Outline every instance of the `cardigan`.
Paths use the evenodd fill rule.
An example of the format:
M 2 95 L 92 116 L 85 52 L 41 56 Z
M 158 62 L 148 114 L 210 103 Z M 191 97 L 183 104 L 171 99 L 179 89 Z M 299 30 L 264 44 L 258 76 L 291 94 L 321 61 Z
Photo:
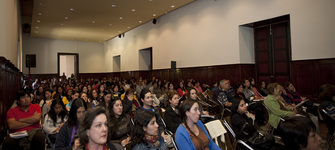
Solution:
M 264 101 L 265 106 L 268 108 L 269 112 L 268 111 L 269 116 L 269 120 L 268 122 L 272 127 L 277 128 L 278 125 L 280 121 L 281 117 L 292 116 L 293 112 L 292 111 L 288 111 L 292 109 L 292 107 L 286 107 L 287 111 L 283 110 L 280 109 L 280 105 L 275 96 L 269 94 Z
M 176 132 L 175 137 L 175 141 L 178 147 L 178 149 L 185 150 L 196 150 L 196 149 L 192 141 L 189 133 L 185 127 L 181 124 L 180 124 Z M 204 133 L 205 133 L 209 140 L 209 143 L 208 148 L 211 150 L 221 150 L 221 148 L 213 142 L 213 141 L 209 136 L 209 135 L 206 130 L 203 123 L 199 120 L 196 124 L 197 125 L 201 128 Z

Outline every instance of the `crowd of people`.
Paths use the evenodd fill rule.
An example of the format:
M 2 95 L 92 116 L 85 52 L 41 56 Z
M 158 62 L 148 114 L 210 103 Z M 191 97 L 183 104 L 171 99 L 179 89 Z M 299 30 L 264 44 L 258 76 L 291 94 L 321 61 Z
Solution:
M 174 84 L 168 81 L 163 81 L 154 77 L 150 80 L 144 79 L 119 80 L 119 78 L 87 79 L 77 79 L 73 78 L 60 80 L 52 79 L 40 81 L 36 79 L 33 83 L 25 82 L 12 107 L 7 113 L 7 124 L 12 134 L 22 134 L 26 132 L 25 136 L 18 138 L 14 136 L 6 138 L 3 144 L 3 149 L 26 147 L 33 149 L 45 149 L 45 140 L 50 149 L 168 149 L 171 145 L 171 135 L 167 134 L 167 130 L 173 133 L 177 146 L 181 149 L 221 149 L 211 139 L 203 124 L 209 120 L 203 120 L 201 116 L 213 116 L 220 119 L 225 115 L 225 110 L 229 110 L 232 127 L 239 139 L 245 140 L 256 131 L 255 124 L 260 126 L 268 123 L 280 132 L 291 132 L 287 128 L 294 125 L 281 125 L 282 118 L 296 116 L 297 112 L 296 105 L 301 102 L 308 101 L 306 97 L 301 97 L 290 81 L 284 84 L 272 83 L 268 85 L 264 82 L 260 82 L 260 88 L 256 87 L 254 78 L 244 80 L 233 87 L 227 79 L 215 82 L 210 86 L 191 79 Z M 335 105 L 334 86 L 328 85 L 319 96 L 324 100 L 321 105 L 334 116 Z M 310 125 L 307 131 L 317 134 L 314 126 L 304 120 L 301 123 Z M 301 143 L 297 142 L 301 149 L 309 146 L 309 142 Z M 267 123 L 266 119 L 264 110 L 270 115 Z M 290 121 L 298 121 L 302 119 L 287 119 L 286 123 Z

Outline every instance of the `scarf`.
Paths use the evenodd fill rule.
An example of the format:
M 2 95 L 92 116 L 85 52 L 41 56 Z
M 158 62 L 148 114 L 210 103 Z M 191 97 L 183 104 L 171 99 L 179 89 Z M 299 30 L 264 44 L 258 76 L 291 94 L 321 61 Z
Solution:
M 151 136 L 147 134 L 146 133 L 144 139 L 145 137 L 145 141 L 146 141 L 150 144 L 155 145 L 153 146 L 159 147 L 160 143 L 158 140 L 159 138 L 159 136 Z

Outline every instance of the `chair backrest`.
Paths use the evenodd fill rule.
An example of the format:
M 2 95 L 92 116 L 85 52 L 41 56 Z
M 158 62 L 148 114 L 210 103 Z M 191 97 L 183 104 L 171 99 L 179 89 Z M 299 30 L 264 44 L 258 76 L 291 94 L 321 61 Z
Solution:
M 223 126 L 220 120 L 215 120 L 211 121 L 205 124 L 206 127 L 208 131 L 211 138 L 214 139 L 215 143 L 219 146 L 218 137 L 221 136 L 220 140 L 224 143 L 225 143 L 225 139 L 224 135 L 227 131 L 226 130 Z
M 236 139 L 236 135 L 226 120 L 223 120 L 223 123 L 226 128 L 229 132 L 234 138 L 235 142 L 234 140 L 234 144 L 235 146 L 234 147 L 238 145 L 241 146 L 242 146 L 250 150 L 253 150 L 253 148 L 243 141 L 241 140 Z
M 335 125 L 334 127 L 335 123 L 335 119 L 324 109 L 321 109 L 320 111 L 321 115 L 326 123 L 327 126 L 330 134 L 333 134 L 335 130 Z
M 175 149 L 176 150 L 178 150 L 178 148 L 174 140 L 174 135 L 175 135 L 174 133 L 171 137 L 171 140 Z

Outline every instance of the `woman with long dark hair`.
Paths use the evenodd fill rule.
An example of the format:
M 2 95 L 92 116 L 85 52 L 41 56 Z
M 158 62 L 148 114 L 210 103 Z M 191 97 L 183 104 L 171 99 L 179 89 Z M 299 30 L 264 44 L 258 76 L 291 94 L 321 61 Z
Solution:
M 253 125 L 253 121 L 254 117 L 251 113 L 248 112 L 247 106 L 244 100 L 239 97 L 236 97 L 232 105 L 231 111 L 232 113 L 231 117 L 232 129 L 233 129 L 237 139 L 241 139 L 244 141 L 248 139 L 248 137 L 251 137 L 256 131 Z
M 73 101 L 69 114 L 68 120 L 66 122 L 61 128 L 57 136 L 56 143 L 55 142 L 56 146 L 55 148 L 58 150 L 59 149 L 70 150 L 73 148 L 75 149 L 80 145 L 78 137 L 78 130 L 80 123 L 82 120 L 84 116 L 85 111 L 87 110 L 87 106 L 85 104 L 84 100 L 80 99 L 82 98 L 77 98 L 77 99 Z
M 175 134 L 176 130 L 180 124 L 182 122 L 180 118 L 179 107 L 179 102 L 180 98 L 177 92 L 171 92 L 173 93 L 168 93 L 168 106 L 164 114 L 164 119 L 166 123 L 166 128 Z
M 199 104 L 197 101 L 188 99 L 189 100 L 184 101 L 184 102 L 180 108 L 180 113 L 182 121 L 182 124 L 180 124 L 176 132 L 175 137 L 178 148 L 183 150 L 185 149 L 189 150 L 204 149 L 217 150 L 221 150 L 212 140 L 206 130 L 203 124 L 199 119 L 200 117 Z
M 187 95 L 187 91 L 185 87 L 183 82 L 181 81 L 180 80 L 177 91 L 180 97 L 185 96 Z
M 131 137 L 132 137 L 133 150 L 153 150 L 151 149 L 167 150 L 167 147 L 163 137 L 159 134 L 159 130 L 158 128 L 159 126 L 156 121 L 156 116 L 154 112 L 146 110 L 142 110 L 144 111 L 139 111 L 135 113 L 134 120 L 134 129 L 133 129 Z
M 129 144 L 131 139 L 130 135 L 132 123 L 129 115 L 123 112 L 123 107 L 122 102 L 120 99 L 110 100 L 109 108 L 108 108 L 110 116 L 109 129 L 109 136 L 111 140 L 111 142 L 119 144 L 123 146 L 124 147 Z
M 51 106 L 49 111 L 46 115 L 44 119 L 44 121 L 43 128 L 49 138 L 51 142 L 51 143 L 55 143 L 57 135 L 59 131 L 68 118 L 68 114 L 66 110 L 65 111 L 65 106 L 62 101 L 63 100 L 57 99 L 56 99 L 52 101 Z

